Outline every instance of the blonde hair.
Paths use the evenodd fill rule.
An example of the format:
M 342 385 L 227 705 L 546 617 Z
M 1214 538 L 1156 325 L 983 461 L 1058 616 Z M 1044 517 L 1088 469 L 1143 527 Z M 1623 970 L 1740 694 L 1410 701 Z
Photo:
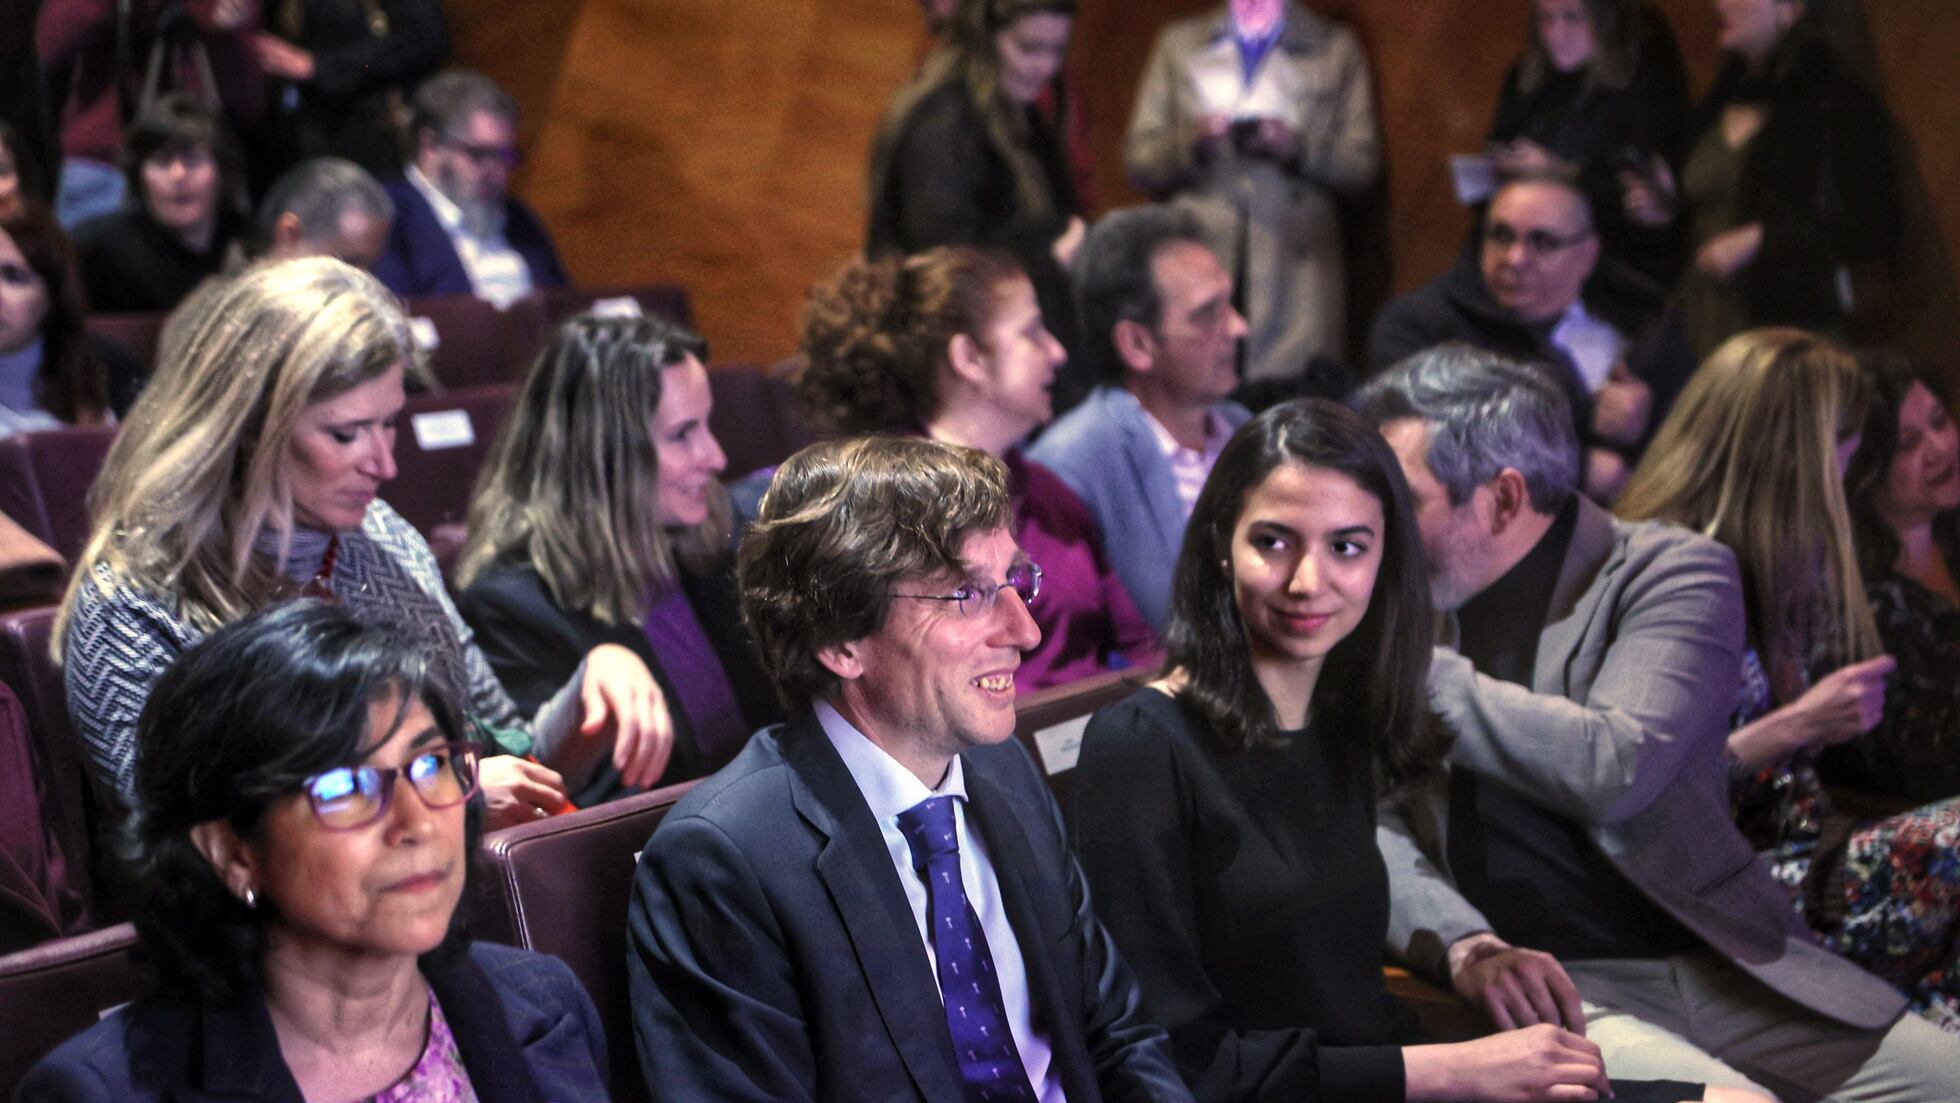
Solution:
M 480 473 L 468 514 L 469 538 L 457 571 L 458 587 L 466 587 L 502 560 L 527 559 L 559 606 L 586 612 L 604 624 L 643 624 L 650 598 L 672 585 L 676 558 L 695 568 L 707 570 L 728 556 L 729 507 L 718 482 L 710 486 L 710 517 L 704 524 L 671 534 L 657 520 L 658 454 L 650 425 L 662 398 L 662 369 L 707 352 L 702 338 L 668 321 L 651 317 L 614 318 L 584 315 L 565 322 L 540 354 Z
M 172 318 L 161 343 L 159 366 L 114 442 L 91 493 L 92 527 L 54 629 L 59 653 L 80 587 L 92 585 L 106 593 L 117 581 L 176 598 L 182 616 L 206 632 L 264 605 L 278 584 L 274 568 L 253 557 L 254 538 L 268 529 L 279 533 L 282 558 L 294 525 L 292 499 L 281 465 L 301 410 L 367 383 L 400 364 L 419 377 L 422 370 L 405 321 L 391 294 L 370 276 L 336 260 L 313 258 L 254 266 L 231 280 L 203 286 Z
M 1822 646 L 1843 662 L 1875 655 L 1880 650 L 1875 623 L 1858 572 L 1836 449 L 1839 438 L 1862 424 L 1868 388 L 1853 356 L 1825 338 L 1797 329 L 1773 328 L 1744 332 L 1721 344 L 1690 380 L 1626 487 L 1616 510 L 1622 518 L 1672 520 L 1728 545 L 1738 559 L 1754 637 L 1780 701 L 1800 693 L 1812 649 Z

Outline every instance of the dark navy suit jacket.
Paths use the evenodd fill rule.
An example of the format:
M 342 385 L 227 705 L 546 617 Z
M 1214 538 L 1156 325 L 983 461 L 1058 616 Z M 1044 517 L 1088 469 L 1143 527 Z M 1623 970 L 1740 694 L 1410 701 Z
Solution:
M 150 996 L 120 1010 L 64 1044 L 36 1065 L 19 1087 L 17 1103 L 48 1101 L 195 1101 L 242 1098 L 303 1103 L 298 1087 L 283 1061 L 263 997 L 256 994 L 221 1008 L 163 995 Z M 423 971 L 439 1001 L 477 1096 L 484 1103 L 577 1103 L 607 1100 L 605 1038 L 591 999 L 566 966 L 555 958 L 490 943 L 475 943 L 465 955 L 443 964 L 425 958 Z
M 932 968 L 879 827 L 840 756 L 807 706 L 788 722 L 756 735 L 727 767 L 689 792 L 664 820 L 640 860 L 628 917 L 628 970 L 640 1063 L 656 1099 L 771 1101 L 867 1099 L 961 1103 L 967 1098 Z M 1013 741 L 962 751 L 970 822 L 986 842 L 1027 971 L 1030 1003 L 1052 1046 L 1054 1070 L 1069 1101 L 1190 1101 L 1171 1062 L 1162 1030 L 1141 1020 L 1136 982 L 1091 908 L 1082 875 L 1069 851 L 1056 804 L 1028 754 Z
M 468 295 L 474 292 L 465 267 L 430 204 L 405 176 L 398 176 L 384 185 L 397 210 L 386 250 L 373 268 L 374 275 L 400 296 Z M 510 244 L 526 261 L 535 290 L 562 288 L 569 283 L 548 232 L 533 211 L 514 196 L 506 199 L 506 236 Z

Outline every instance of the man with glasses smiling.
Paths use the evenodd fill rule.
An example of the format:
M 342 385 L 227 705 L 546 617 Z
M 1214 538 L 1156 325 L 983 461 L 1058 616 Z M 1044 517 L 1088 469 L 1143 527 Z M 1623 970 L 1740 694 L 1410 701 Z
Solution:
M 1457 340 L 1503 356 L 1549 366 L 1572 405 L 1584 447 L 1584 487 L 1595 498 L 1611 498 L 1696 364 L 1678 313 L 1666 307 L 1665 291 L 1614 258 L 1603 257 L 1588 200 L 1571 182 L 1556 176 L 1522 176 L 1507 183 L 1491 198 L 1477 244 L 1449 271 L 1385 306 L 1371 333 L 1369 359 L 1378 370 L 1438 344 Z
M 780 468 L 742 545 L 737 571 L 743 616 L 793 718 L 754 737 L 730 765 L 691 791 L 662 823 L 642 855 L 629 912 L 628 967 L 641 1065 L 654 1098 L 740 1100 L 863 1098 L 922 1100 L 1190 1100 L 1168 1058 L 1162 1031 L 1137 1020 L 1135 983 L 1094 914 L 1043 777 L 1013 737 L 1016 666 L 1040 635 L 1028 611 L 1041 577 L 1011 536 L 1007 471 L 978 451 L 914 438 L 875 437 L 813 445 Z
M 508 192 L 510 174 L 521 160 L 516 144 L 517 106 L 513 98 L 485 75 L 455 69 L 433 77 L 416 91 L 411 129 L 417 147 L 402 176 L 386 185 L 397 213 L 387 248 L 372 270 L 391 290 L 402 296 L 472 294 L 501 308 L 535 290 L 561 287 L 569 283 L 549 235 L 535 213 Z

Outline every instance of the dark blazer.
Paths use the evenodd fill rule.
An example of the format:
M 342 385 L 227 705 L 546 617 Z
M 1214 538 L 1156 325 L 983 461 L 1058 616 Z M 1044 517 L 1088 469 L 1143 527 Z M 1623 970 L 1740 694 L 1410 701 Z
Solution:
M 1750 144 L 1739 183 L 1738 224 L 1761 222 L 1764 235 L 1758 257 L 1735 277 L 1751 326 L 1788 325 L 1816 328 L 1834 323 L 1844 316 L 1837 290 L 1838 267 L 1890 258 L 1900 238 L 1899 189 L 1890 137 L 1891 121 L 1883 104 L 1821 38 L 1801 29 L 1792 31 L 1772 56 L 1765 80 L 1750 81 L 1741 62 L 1732 58 L 1695 114 L 1686 149 L 1690 150 L 1714 127 L 1729 104 L 1754 100 L 1768 109 L 1761 129 Z
M 384 185 L 397 210 L 387 247 L 372 273 L 399 296 L 472 295 L 473 288 L 464 265 L 430 205 L 405 176 L 398 176 Z M 506 238 L 527 263 L 533 287 L 539 291 L 563 287 L 569 283 L 547 229 L 527 205 L 513 195 L 506 198 Z
M 1596 444 L 1590 431 L 1592 399 L 1568 357 L 1550 341 L 1551 325 L 1527 325 L 1492 299 L 1480 273 L 1478 245 L 1471 243 L 1451 269 L 1418 288 L 1389 302 L 1377 316 L 1369 341 L 1369 362 L 1380 370 L 1408 356 L 1447 341 L 1461 341 L 1504 356 L 1557 367 L 1557 380 L 1572 404 L 1581 439 Z M 1625 358 L 1629 371 L 1648 385 L 1653 396 L 1646 435 L 1656 430 L 1697 365 L 1679 313 L 1667 304 L 1664 290 L 1633 270 L 1603 255 L 1580 295 L 1589 313 L 1613 326 L 1630 341 Z
M 807 707 L 788 723 L 757 735 L 730 766 L 692 790 L 662 823 L 642 856 L 629 909 L 629 969 L 640 1060 L 655 1098 L 738 1100 L 856 1099 L 962 1101 L 966 1098 L 932 970 L 878 825 L 851 775 Z M 1112 1100 L 1190 1100 L 1166 1053 L 1163 1031 L 1138 1020 L 1136 982 L 1091 910 L 1081 874 L 1068 850 L 1058 810 L 1034 764 L 1017 742 L 962 752 L 972 825 L 985 839 L 1025 962 L 1034 1014 L 1046 1031 L 1059 1081 L 1072 1103 Z
M 33 1068 L 17 1090 L 20 1103 L 62 1100 L 168 1100 L 177 1103 L 231 1098 L 301 1103 L 299 1088 L 280 1056 L 276 1035 L 262 996 L 256 993 L 229 1006 L 213 1007 L 158 994 L 121 1009 L 64 1044 Z M 566 966 L 555 958 L 490 943 L 475 943 L 465 954 L 443 963 L 425 957 L 422 967 L 452 1030 L 474 1091 L 484 1103 L 565 1103 L 607 1100 L 605 1036 L 590 998 Z
M 456 596 L 457 606 L 475 634 L 476 643 L 522 714 L 531 715 L 565 685 L 591 649 L 606 642 L 624 646 L 645 661 L 669 702 L 675 725 L 674 751 L 661 785 L 698 778 L 724 765 L 739 748 L 703 751 L 679 702 L 677 688 L 643 629 L 632 624 L 606 625 L 584 610 L 569 610 L 557 605 L 537 571 L 528 562 L 492 568 Z M 750 732 L 782 719 L 782 710 L 742 624 L 731 577 L 725 572 L 698 574 L 682 571 L 678 579 L 729 679 Z M 585 807 L 624 794 L 616 771 L 609 763 L 572 800 Z

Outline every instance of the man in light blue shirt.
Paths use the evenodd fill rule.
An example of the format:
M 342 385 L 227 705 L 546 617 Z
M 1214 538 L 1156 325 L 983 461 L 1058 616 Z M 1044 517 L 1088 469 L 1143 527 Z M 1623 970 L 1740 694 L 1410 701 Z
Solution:
M 738 570 L 743 614 L 792 717 L 757 736 L 730 765 L 685 796 L 645 848 L 630 909 L 628 965 L 641 1066 L 655 1098 L 999 1100 L 1191 1099 L 1169 1061 L 1162 1030 L 1138 1021 L 1135 982 L 1093 912 L 1043 777 L 1013 737 L 1016 667 L 1040 634 L 1028 612 L 1041 576 L 1012 539 L 1006 469 L 985 454 L 920 439 L 872 438 L 813 445 L 781 467 L 743 544 Z

